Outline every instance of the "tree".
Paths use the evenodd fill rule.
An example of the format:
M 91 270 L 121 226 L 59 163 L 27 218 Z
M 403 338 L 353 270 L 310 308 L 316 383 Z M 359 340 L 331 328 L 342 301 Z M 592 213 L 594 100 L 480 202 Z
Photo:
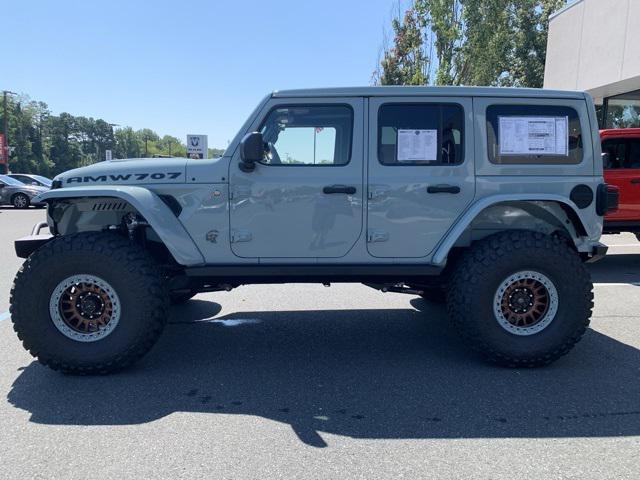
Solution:
M 137 136 L 131 127 L 127 127 L 116 130 L 115 135 L 115 145 L 114 158 L 136 158 L 140 157 L 141 151 Z
M 393 18 L 392 25 L 395 34 L 393 47 L 384 50 L 381 66 L 374 74 L 374 82 L 383 85 L 422 85 L 428 83 L 429 77 L 429 61 L 423 49 L 422 33 L 417 12 L 411 8 L 405 12 L 403 20 Z
M 8 117 L 9 133 L 8 138 L 11 151 L 9 158 L 10 169 L 15 172 L 41 174 L 47 176 L 53 176 L 64 171 L 104 160 L 106 150 L 112 150 L 115 158 L 137 158 L 145 155 L 159 155 L 186 156 L 186 145 L 175 137 L 166 135 L 161 138 L 155 131 L 145 128 L 135 131 L 129 127 L 121 128 L 114 131 L 113 125 L 102 119 L 72 115 L 68 113 L 52 115 L 46 103 L 31 100 L 28 96 L 8 97 Z M 221 154 L 224 150 L 210 149 L 210 156 Z M 3 121 L 4 110 L 0 107 L 0 126 Z
M 550 14 L 564 6 L 567 0 L 520 0 L 512 3 L 513 13 L 513 47 L 509 55 L 510 67 L 506 79 L 507 84 L 516 86 L 543 87 L 549 19 Z
M 433 34 L 430 38 L 433 43 L 438 62 L 435 79 L 435 83 L 439 85 L 452 85 L 461 83 L 458 77 L 458 65 L 461 59 L 457 56 L 461 46 L 463 28 L 462 21 L 462 6 L 460 0 L 415 0 L 414 7 L 420 19 L 420 27 L 429 29 Z
M 565 4 L 567 0 L 415 0 L 405 16 L 402 26 L 411 25 L 411 49 L 434 53 L 424 56 L 424 62 L 429 67 L 422 83 L 434 83 L 438 85 L 506 85 L 540 87 L 543 82 L 549 15 Z M 380 78 L 394 84 L 413 84 L 407 75 L 402 75 L 400 56 L 396 54 L 401 44 L 396 40 L 394 49 L 385 49 L 385 54 L 381 62 L 382 74 Z M 398 39 L 398 27 L 397 22 L 392 25 Z M 408 15 L 412 23 L 407 22 Z

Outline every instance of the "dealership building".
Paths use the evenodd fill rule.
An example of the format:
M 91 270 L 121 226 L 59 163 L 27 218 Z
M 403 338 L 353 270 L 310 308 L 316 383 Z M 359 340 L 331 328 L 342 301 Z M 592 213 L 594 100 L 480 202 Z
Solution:
M 590 93 L 598 106 L 600 126 L 605 128 L 624 127 L 640 127 L 640 0 L 575 0 L 550 17 L 544 84 L 545 88 L 569 90 L 583 90 Z

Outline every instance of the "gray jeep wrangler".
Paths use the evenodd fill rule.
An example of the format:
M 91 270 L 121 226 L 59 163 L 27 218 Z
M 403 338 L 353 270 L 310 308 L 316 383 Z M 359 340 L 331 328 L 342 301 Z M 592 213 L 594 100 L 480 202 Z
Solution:
M 69 171 L 56 177 L 52 190 L 37 197 L 47 203 L 48 235 L 39 235 L 39 224 L 31 236 L 16 241 L 16 252 L 26 260 L 17 275 L 11 293 L 11 319 L 26 349 L 52 369 L 81 374 L 112 372 L 132 364 L 154 346 L 167 320 L 169 303 L 186 301 L 198 292 L 227 291 L 244 284 L 302 282 L 360 282 L 382 291 L 420 295 L 431 301 L 446 301 L 449 315 L 469 345 L 492 362 L 510 366 L 546 365 L 572 349 L 589 324 L 593 303 L 592 284 L 584 262 L 597 260 L 607 251 L 600 241 L 604 214 L 617 205 L 616 191 L 604 184 L 596 115 L 591 98 L 584 93 L 525 89 L 389 87 L 280 91 L 269 95 L 256 108 L 221 158 L 200 160 L 182 158 L 112 160 Z

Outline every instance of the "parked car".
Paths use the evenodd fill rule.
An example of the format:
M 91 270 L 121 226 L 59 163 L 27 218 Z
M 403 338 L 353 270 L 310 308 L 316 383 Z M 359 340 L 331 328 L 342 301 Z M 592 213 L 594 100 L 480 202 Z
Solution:
M 10 204 L 17 208 L 23 209 L 27 208 L 31 205 L 38 207 L 43 207 L 47 204 L 40 201 L 33 201 L 34 197 L 49 190 L 49 188 L 35 185 L 27 185 L 7 175 L 0 175 L 0 205 L 5 205 Z
M 544 366 L 568 352 L 580 340 L 590 321 L 594 290 L 585 262 L 600 259 L 607 249 L 600 241 L 604 213 L 617 206 L 617 197 L 604 182 L 595 107 L 586 93 L 528 89 L 445 87 L 367 87 L 281 91 L 267 96 L 247 120 L 221 158 L 194 160 L 179 158 L 102 162 L 62 173 L 54 179 L 53 188 L 38 198 L 48 203 L 47 224 L 37 225 L 31 236 L 15 241 L 16 254 L 27 259 L 15 278 L 11 299 L 11 320 L 26 349 L 51 368 L 74 374 L 107 373 L 122 369 L 143 356 L 157 340 L 167 320 L 168 299 L 180 303 L 200 292 L 225 291 L 247 284 L 360 282 L 379 291 L 419 295 L 430 301 L 445 300 L 452 321 L 466 342 L 489 361 L 506 366 Z M 48 224 L 50 235 L 37 235 L 39 228 Z
M 40 175 L 28 174 L 23 174 L 11 173 L 6 175 L 11 177 L 25 184 L 30 185 L 42 186 L 47 188 L 51 188 L 52 180 L 46 177 Z
M 619 187 L 619 205 L 617 210 L 608 213 L 605 217 L 604 232 L 610 233 L 633 232 L 640 241 L 640 128 L 624 128 L 622 129 L 605 129 L 600 131 L 601 145 L 605 160 L 604 169 L 604 178 L 607 183 Z

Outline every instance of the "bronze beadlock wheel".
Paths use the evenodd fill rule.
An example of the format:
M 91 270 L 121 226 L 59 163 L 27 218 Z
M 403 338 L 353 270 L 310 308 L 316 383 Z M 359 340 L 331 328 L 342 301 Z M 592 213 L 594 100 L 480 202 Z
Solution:
M 120 300 L 114 289 L 104 280 L 93 275 L 79 274 L 67 278 L 58 284 L 52 293 L 49 306 L 51 318 L 54 324 L 62 334 L 71 339 L 82 342 L 90 342 L 99 340 L 109 335 L 116 327 L 120 318 Z
M 511 275 L 502 281 L 494 297 L 494 315 L 502 328 L 516 335 L 532 335 L 538 333 L 547 327 L 553 320 L 556 314 L 558 306 L 558 295 L 556 287 L 546 275 L 534 271 L 521 271 Z

